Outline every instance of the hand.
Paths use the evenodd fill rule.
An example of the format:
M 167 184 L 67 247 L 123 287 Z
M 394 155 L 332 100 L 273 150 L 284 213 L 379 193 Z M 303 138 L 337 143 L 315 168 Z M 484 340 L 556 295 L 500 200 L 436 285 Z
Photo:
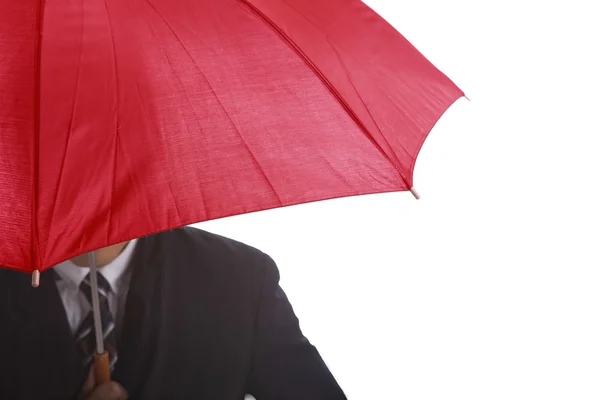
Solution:
M 82 390 L 77 400 L 127 400 L 128 395 L 125 389 L 118 383 L 112 381 L 96 386 L 94 368 L 92 364 L 90 372 Z

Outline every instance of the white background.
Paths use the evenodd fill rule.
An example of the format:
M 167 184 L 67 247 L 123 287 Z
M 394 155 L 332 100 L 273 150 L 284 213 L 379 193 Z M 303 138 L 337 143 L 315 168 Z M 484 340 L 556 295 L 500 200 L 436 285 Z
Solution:
M 443 117 L 426 142 L 415 170 L 415 184 L 423 197 L 419 202 L 408 193 L 372 196 L 323 202 L 203 223 L 199 227 L 251 244 L 270 254 L 281 268 L 282 284 L 294 306 L 305 333 L 318 348 L 350 399 L 376 399 L 511 399 L 600 399 L 600 102 L 600 28 L 596 3 L 589 0 L 562 1 L 509 1 L 373 0 L 366 2 L 388 20 L 465 91 L 472 101 L 459 100 Z

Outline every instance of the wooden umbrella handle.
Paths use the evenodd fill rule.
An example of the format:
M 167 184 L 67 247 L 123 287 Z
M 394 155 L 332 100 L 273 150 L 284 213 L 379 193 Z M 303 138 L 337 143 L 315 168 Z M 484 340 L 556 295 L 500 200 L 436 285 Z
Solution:
M 109 355 L 106 351 L 102 354 L 95 354 L 94 359 L 94 369 L 95 379 L 96 385 L 100 385 L 111 381 L 110 372 Z

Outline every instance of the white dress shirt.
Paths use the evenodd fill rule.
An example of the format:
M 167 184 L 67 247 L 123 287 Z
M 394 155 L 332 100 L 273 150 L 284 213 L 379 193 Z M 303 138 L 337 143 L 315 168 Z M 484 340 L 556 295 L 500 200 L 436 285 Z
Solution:
M 66 261 L 54 267 L 55 272 L 62 278 L 56 282 L 72 332 L 75 334 L 79 326 L 92 308 L 85 296 L 80 290 L 80 285 L 89 272 L 89 267 L 79 267 L 71 261 Z M 108 294 L 109 307 L 116 323 L 117 338 L 121 328 L 127 294 L 132 270 L 128 268 L 137 240 L 132 240 L 112 262 L 102 267 L 98 268 L 98 272 L 108 281 L 111 289 Z

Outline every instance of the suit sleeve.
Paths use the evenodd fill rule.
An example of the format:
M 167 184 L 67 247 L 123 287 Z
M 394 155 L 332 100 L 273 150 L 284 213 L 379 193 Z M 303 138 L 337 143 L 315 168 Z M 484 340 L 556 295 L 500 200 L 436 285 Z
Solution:
M 346 397 L 327 367 L 316 349 L 301 332 L 298 320 L 287 297 L 279 285 L 279 272 L 273 260 L 265 255 L 263 284 L 256 319 L 252 367 L 249 379 L 249 392 L 258 400 L 340 400 Z

